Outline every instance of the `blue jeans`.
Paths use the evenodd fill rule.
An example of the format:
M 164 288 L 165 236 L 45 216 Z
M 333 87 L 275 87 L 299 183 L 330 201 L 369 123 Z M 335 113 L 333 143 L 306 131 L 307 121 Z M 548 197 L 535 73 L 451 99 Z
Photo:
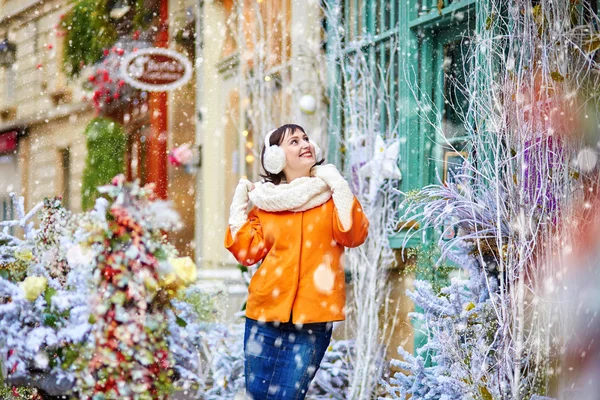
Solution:
M 260 322 L 246 318 L 244 343 L 246 388 L 247 394 L 254 400 L 300 400 L 305 398 L 308 388 L 318 369 L 325 352 L 330 342 L 332 330 L 332 323 L 321 323 L 305 324 L 300 329 L 290 322 L 284 323 Z

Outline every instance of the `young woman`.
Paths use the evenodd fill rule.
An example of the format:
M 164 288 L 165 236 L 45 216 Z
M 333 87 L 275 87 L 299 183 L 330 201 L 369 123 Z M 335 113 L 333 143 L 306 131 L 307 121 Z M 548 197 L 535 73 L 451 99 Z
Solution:
M 303 399 L 330 342 L 333 321 L 345 320 L 345 290 L 344 269 L 341 261 L 345 247 L 357 247 L 365 241 L 369 224 L 358 201 L 351 192 L 348 184 L 335 167 L 318 161 L 320 151 L 299 125 L 288 124 L 268 133 L 261 155 L 261 163 L 266 172 L 263 182 L 254 184 L 242 179 L 236 188 L 230 210 L 229 227 L 226 234 L 225 246 L 241 264 L 248 266 L 263 261 L 249 283 L 244 344 L 247 394 L 254 400 Z

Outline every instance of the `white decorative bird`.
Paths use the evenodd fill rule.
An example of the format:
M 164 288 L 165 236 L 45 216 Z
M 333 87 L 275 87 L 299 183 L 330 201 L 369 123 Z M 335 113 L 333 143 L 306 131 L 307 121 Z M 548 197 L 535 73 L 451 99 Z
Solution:
M 398 166 L 399 142 L 397 139 L 386 144 L 381 136 L 377 135 L 375 142 L 372 159 L 360 168 L 359 174 L 363 178 L 369 178 L 369 189 L 367 199 L 372 203 L 375 199 L 378 191 L 385 179 L 402 179 L 402 175 Z

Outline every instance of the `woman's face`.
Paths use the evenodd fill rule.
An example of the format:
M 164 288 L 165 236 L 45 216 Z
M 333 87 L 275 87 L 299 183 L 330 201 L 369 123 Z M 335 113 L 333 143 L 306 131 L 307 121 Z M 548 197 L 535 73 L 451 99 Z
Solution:
M 310 144 L 308 136 L 303 132 L 299 130 L 296 130 L 285 134 L 280 146 L 284 150 L 286 157 L 286 166 L 283 171 L 289 182 L 289 178 L 293 179 L 300 176 L 310 176 L 310 169 L 316 164 L 316 156 L 314 146 Z

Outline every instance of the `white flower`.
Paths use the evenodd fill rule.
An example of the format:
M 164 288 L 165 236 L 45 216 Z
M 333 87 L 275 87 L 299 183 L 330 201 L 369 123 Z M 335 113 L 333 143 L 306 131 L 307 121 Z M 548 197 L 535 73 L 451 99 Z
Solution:
M 34 359 L 35 366 L 40 369 L 42 369 L 42 370 L 47 368 L 49 363 L 49 359 L 47 355 L 44 351 L 39 351 L 41 352 L 37 353 Z
M 67 261 L 70 266 L 87 265 L 91 264 L 94 258 L 94 255 L 90 248 L 85 248 L 80 245 L 74 245 L 69 248 L 66 255 Z

